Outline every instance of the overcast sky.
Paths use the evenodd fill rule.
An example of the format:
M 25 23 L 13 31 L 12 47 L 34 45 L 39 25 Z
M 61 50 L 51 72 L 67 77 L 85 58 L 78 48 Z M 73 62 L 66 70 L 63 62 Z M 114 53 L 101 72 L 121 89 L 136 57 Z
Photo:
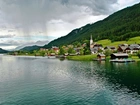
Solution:
M 134 4 L 139 3 L 139 0 L 126 0 L 128 1 L 122 0 L 0 0 L 0 48 L 8 49 L 12 49 L 20 45 L 30 43 L 34 43 L 37 41 L 42 41 L 44 42 L 48 40 L 50 41 L 61 36 L 63 36 L 67 34 L 72 30 L 76 28 L 78 28 L 89 23 L 93 23 L 99 20 L 103 19 L 114 12 L 115 12 L 123 8 L 134 5 Z

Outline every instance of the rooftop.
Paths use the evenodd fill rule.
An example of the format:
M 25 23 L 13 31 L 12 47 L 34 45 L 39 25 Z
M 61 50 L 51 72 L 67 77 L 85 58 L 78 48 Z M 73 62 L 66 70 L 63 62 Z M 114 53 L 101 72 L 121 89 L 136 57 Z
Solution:
M 126 53 L 113 53 L 113 55 L 118 56 L 128 56 L 128 54 Z

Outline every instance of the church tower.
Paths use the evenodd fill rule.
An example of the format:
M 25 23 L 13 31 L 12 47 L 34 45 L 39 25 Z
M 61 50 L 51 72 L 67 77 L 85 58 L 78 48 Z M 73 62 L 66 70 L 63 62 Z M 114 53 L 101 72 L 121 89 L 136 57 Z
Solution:
M 91 34 L 90 45 L 94 44 L 93 43 L 93 41 L 92 36 Z
M 91 53 L 94 45 L 92 37 L 92 36 L 91 34 L 90 45 L 90 47 Z

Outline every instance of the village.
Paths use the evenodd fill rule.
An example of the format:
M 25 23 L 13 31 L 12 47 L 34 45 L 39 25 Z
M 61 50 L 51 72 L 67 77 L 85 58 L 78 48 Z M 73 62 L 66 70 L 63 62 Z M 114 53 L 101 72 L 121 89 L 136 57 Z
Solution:
M 132 62 L 136 60 L 131 59 L 129 59 L 133 57 L 131 56 L 137 57 L 139 60 L 140 56 L 140 44 L 135 44 L 137 43 L 131 44 L 130 45 L 123 43 L 125 44 L 119 44 L 117 47 L 113 46 L 107 46 L 103 47 L 103 45 L 98 43 L 94 42 L 91 34 L 90 40 L 84 41 L 86 42 L 82 44 L 78 42 L 75 43 L 70 45 L 58 47 L 56 46 L 51 46 L 53 47 L 49 49 L 41 48 L 39 50 L 35 50 L 32 52 L 15 51 L 13 54 L 14 55 L 24 55 L 41 56 L 47 56 L 49 58 L 67 58 L 68 56 L 72 56 L 68 58 L 70 58 L 74 56 L 81 57 L 79 56 L 84 56 L 86 60 L 86 56 L 84 55 L 95 55 L 92 59 L 92 60 L 97 61 L 106 60 L 106 58 L 109 58 L 111 62 Z
M 140 44 L 136 44 L 136 43 L 128 45 L 129 44 L 121 44 L 116 47 L 114 46 L 109 46 L 103 47 L 103 45 L 101 44 L 99 44 L 93 41 L 92 36 L 91 37 L 89 43 L 90 44 L 85 43 L 81 44 L 82 43 L 78 43 L 75 45 L 70 45 L 58 47 L 53 45 L 51 49 L 46 49 L 42 48 L 38 51 L 34 51 L 34 55 L 36 56 L 40 56 L 40 55 L 44 56 L 48 56 L 48 58 L 52 58 L 55 57 L 60 58 L 64 58 L 68 56 L 72 56 L 93 55 L 97 55 L 95 59 L 94 57 L 93 60 L 105 60 L 107 56 L 108 58 L 110 55 L 110 61 L 119 62 L 117 61 L 124 62 L 124 58 L 126 63 L 126 61 L 128 62 L 135 61 L 131 59 L 130 60 L 131 56 L 136 56 L 140 57 Z

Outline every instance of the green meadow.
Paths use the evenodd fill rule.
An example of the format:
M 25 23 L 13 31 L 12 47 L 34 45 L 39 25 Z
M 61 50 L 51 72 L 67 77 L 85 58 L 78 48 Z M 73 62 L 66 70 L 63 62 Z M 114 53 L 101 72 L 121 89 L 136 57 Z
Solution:
M 106 40 L 101 40 L 97 41 L 98 44 L 102 44 L 104 46 L 102 47 L 111 46 L 115 46 L 116 47 L 120 44 L 134 44 L 135 43 L 140 44 L 140 36 L 131 38 L 127 41 L 121 41 L 111 42 L 111 40 L 105 39 Z
M 92 55 L 84 55 L 72 56 L 68 56 L 67 59 L 69 60 L 82 61 L 91 61 L 98 56 L 96 55 L 98 54 L 94 54 Z

